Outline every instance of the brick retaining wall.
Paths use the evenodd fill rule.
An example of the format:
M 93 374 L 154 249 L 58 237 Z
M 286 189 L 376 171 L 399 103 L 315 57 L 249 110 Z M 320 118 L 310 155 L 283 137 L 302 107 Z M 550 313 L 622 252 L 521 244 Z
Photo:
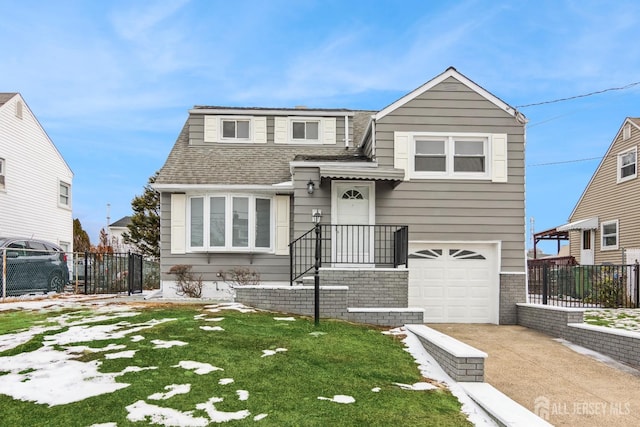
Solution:
M 523 303 L 527 301 L 526 280 L 526 274 L 508 273 L 500 273 L 500 287 L 499 320 L 499 324 L 504 325 L 514 325 L 518 323 L 518 313 L 516 303 Z
M 640 333 L 605 327 L 585 324 L 583 323 L 584 309 L 549 306 L 534 304 L 518 304 L 518 324 L 553 336 L 562 338 L 572 343 L 606 355 L 618 361 L 640 368 Z
M 400 308 L 407 307 L 408 301 L 408 269 L 377 268 L 320 268 L 320 279 L 322 284 L 334 286 L 349 286 L 348 301 L 348 307 L 385 307 Z

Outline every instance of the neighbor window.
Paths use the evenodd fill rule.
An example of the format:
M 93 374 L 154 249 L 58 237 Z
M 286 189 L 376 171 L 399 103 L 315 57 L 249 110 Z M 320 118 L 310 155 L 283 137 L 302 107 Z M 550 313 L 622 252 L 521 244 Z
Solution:
M 4 189 L 5 187 L 5 160 L 2 158 L 0 158 L 0 189 Z
M 488 137 L 450 136 L 415 135 L 413 149 L 413 176 L 417 178 L 437 177 L 484 178 L 488 177 L 487 161 L 488 157 Z
M 246 195 L 215 194 L 217 195 L 197 196 L 190 197 L 189 208 L 189 245 L 192 250 L 250 250 L 267 251 L 272 248 L 272 230 L 273 226 L 272 199 L 265 197 Z
M 62 206 L 66 207 L 70 207 L 70 184 L 64 182 L 60 182 L 59 185 L 59 205 Z
M 222 135 L 223 139 L 229 139 L 248 140 L 250 137 L 250 123 L 249 119 L 245 120 L 221 119 L 222 127 Z
M 618 220 L 614 220 L 601 223 L 601 250 L 613 250 L 618 249 Z
M 636 169 L 637 159 L 637 153 L 636 148 L 620 153 L 618 156 L 618 174 L 617 181 L 618 183 L 626 181 L 635 178 L 637 173 L 637 167 Z
M 319 139 L 319 120 L 308 121 L 296 120 L 292 120 L 291 124 L 292 126 L 292 139 L 295 141 L 308 141 L 317 142 Z

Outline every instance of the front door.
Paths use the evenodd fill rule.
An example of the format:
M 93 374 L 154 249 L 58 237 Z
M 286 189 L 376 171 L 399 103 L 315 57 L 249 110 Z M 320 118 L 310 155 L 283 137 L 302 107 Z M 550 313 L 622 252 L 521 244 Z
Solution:
M 346 182 L 333 182 L 332 201 L 332 258 L 335 263 L 346 264 L 362 264 L 373 263 L 373 235 L 374 183 Z
M 582 231 L 582 235 L 580 257 L 580 265 L 594 265 L 594 254 L 595 234 L 595 230 L 586 229 Z

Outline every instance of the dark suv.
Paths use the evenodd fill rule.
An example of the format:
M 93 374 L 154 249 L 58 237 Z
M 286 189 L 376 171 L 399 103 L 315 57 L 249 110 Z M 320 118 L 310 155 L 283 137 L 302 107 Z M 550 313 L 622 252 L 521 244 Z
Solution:
M 50 242 L 36 239 L 13 237 L 0 237 L 0 272 L 2 271 L 2 261 L 5 251 L 7 264 L 6 269 L 6 296 L 16 296 L 36 292 L 48 292 L 52 291 L 61 292 L 69 280 L 69 273 L 67 265 L 67 256 L 59 246 Z M 4 295 L 4 286 L 1 273 L 0 274 L 0 296 Z

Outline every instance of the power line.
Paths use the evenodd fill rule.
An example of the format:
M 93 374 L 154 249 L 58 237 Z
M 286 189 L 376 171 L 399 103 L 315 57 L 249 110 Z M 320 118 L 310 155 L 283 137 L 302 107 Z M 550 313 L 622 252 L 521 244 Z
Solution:
M 545 163 L 531 164 L 526 166 L 530 167 L 543 166 L 554 165 L 571 163 L 584 162 L 584 161 L 599 160 L 603 159 L 602 155 L 599 157 L 595 157 L 579 159 L 551 162 Z M 613 156 L 608 156 L 611 157 Z
M 640 85 L 640 81 L 625 85 L 625 86 L 609 88 L 607 89 L 596 91 L 590 93 L 563 98 L 553 100 L 534 103 L 516 106 L 515 108 L 524 108 L 528 107 L 561 102 L 570 100 L 592 96 L 597 94 L 601 94 L 606 92 L 624 90 L 635 86 Z

